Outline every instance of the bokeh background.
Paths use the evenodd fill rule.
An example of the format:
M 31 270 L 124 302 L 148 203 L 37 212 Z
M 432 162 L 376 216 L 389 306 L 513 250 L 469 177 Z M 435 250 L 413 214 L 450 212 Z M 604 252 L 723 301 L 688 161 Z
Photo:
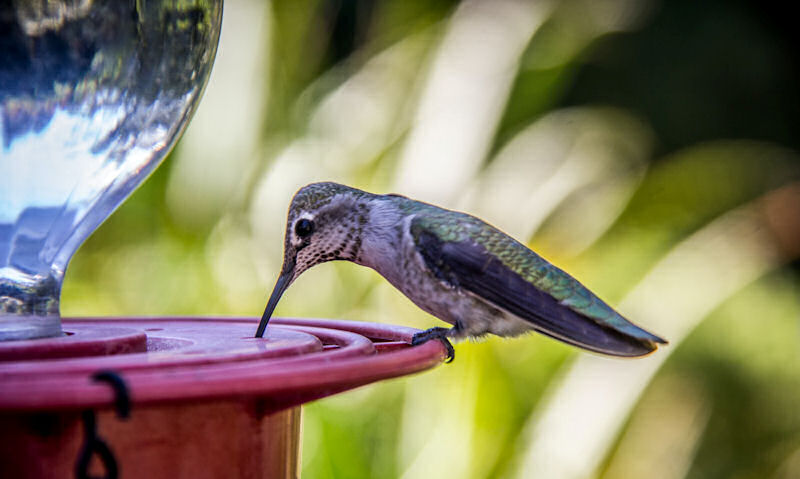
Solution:
M 672 344 L 644 360 L 602 359 L 537 335 L 461 343 L 454 363 L 420 375 L 379 383 L 307 405 L 303 414 L 302 469 L 304 477 L 596 478 L 800 478 L 800 266 L 800 134 L 800 71 L 797 23 L 782 2 L 621 0 L 617 1 L 227 0 L 217 61 L 203 101 L 183 139 L 157 172 L 83 245 L 67 270 L 61 309 L 67 315 L 259 315 L 280 267 L 285 212 L 293 191 L 314 180 L 334 180 L 375 192 L 395 192 L 476 214 L 525 242 L 576 277 L 634 321 L 668 338 Z M 439 322 L 423 313 L 369 269 L 333 262 L 304 273 L 278 306 L 278 315 L 329 317 L 429 327 Z

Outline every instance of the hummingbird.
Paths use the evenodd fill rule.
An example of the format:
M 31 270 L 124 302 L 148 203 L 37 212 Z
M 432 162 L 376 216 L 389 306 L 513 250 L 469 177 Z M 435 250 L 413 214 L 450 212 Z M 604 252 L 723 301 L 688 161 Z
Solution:
M 335 260 L 345 260 L 374 269 L 422 310 L 452 325 L 448 328 L 434 327 L 415 334 L 410 344 L 417 345 L 433 339 L 439 339 L 448 351 L 448 363 L 455 357 L 451 341 L 491 334 L 508 337 L 534 331 L 587 350 L 612 356 L 635 357 L 649 354 L 667 341 L 631 323 L 575 279 L 502 231 L 474 216 L 442 208 L 395 194 L 374 194 L 333 182 L 320 182 L 302 187 L 294 196 L 289 207 L 285 236 L 283 265 L 256 332 L 256 337 L 262 337 L 271 316 L 282 295 L 297 277 L 314 265 Z

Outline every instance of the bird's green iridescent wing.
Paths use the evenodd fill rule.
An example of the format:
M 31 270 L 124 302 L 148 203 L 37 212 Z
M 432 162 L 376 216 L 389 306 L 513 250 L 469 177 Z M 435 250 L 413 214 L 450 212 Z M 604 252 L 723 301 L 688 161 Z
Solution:
M 411 233 L 417 248 L 427 265 L 439 279 L 466 290 L 503 309 L 531 323 L 533 328 L 546 335 L 589 350 L 617 356 L 642 356 L 656 349 L 656 343 L 666 343 L 662 339 L 629 322 L 573 278 L 506 234 L 472 216 L 450 212 L 440 214 L 430 211 L 413 218 L 411 225 Z

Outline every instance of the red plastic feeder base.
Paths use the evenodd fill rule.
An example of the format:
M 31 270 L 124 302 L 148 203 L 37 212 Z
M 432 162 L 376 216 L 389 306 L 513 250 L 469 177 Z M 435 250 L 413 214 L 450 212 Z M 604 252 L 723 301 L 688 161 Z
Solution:
M 97 436 L 107 443 L 123 477 L 172 478 L 192 477 L 282 478 L 298 476 L 299 404 L 380 380 L 425 370 L 441 362 L 447 353 L 437 340 L 412 348 L 408 344 L 416 329 L 381 324 L 319 319 L 273 319 L 263 339 L 252 338 L 258 321 L 250 318 L 106 318 L 63 320 L 64 337 L 0 343 L 0 477 L 72 477 L 86 438 L 83 411 L 97 410 Z M 97 372 L 112 371 L 125 384 L 132 407 L 129 419 L 119 419 L 113 409 L 118 395 L 110 384 L 91 379 Z M 95 474 L 103 471 L 99 460 L 93 458 L 89 470 Z

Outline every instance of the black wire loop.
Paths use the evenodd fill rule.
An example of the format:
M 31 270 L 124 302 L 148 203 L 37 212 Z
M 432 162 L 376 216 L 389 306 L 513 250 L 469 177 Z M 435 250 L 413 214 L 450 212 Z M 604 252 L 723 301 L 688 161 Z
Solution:
M 103 465 L 106 473 L 103 477 L 107 479 L 118 479 L 119 471 L 116 459 L 107 443 L 97 434 L 97 422 L 94 410 L 84 410 L 82 414 L 85 441 L 77 459 L 75 469 L 75 475 L 77 479 L 99 479 L 95 476 L 91 476 L 88 471 L 92 456 L 96 455 Z M 128 418 L 130 414 L 130 397 L 128 387 L 122 376 L 113 371 L 99 371 L 92 376 L 92 380 L 106 382 L 113 388 L 115 395 L 115 409 L 118 416 L 122 419 Z
M 123 378 L 116 372 L 109 370 L 96 372 L 92 377 L 93 380 L 107 382 L 114 389 L 115 395 L 115 406 L 118 417 L 125 419 L 129 417 L 130 413 L 130 397 L 127 385 Z

